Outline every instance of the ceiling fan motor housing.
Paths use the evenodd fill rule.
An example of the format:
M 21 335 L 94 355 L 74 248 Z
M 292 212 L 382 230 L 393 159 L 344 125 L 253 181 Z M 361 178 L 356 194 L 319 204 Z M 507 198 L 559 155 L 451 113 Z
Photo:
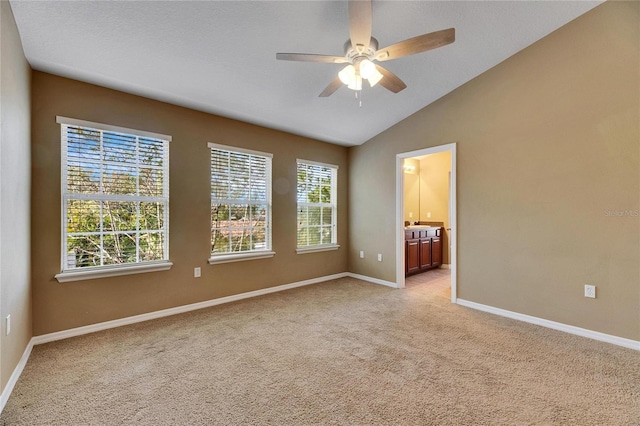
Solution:
M 347 58 L 350 63 L 354 64 L 361 61 L 365 59 L 371 60 L 375 59 L 375 54 L 378 49 L 378 43 L 377 38 L 371 37 L 369 45 L 363 52 L 359 52 L 356 48 L 353 47 L 350 38 L 344 44 L 345 57 Z

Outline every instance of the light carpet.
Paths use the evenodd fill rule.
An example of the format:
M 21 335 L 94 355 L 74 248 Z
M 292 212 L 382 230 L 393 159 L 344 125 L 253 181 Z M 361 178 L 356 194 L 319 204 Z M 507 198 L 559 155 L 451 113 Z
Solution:
M 410 278 L 404 291 L 345 278 L 165 318 L 36 346 L 0 418 L 0 425 L 324 425 L 640 425 L 640 355 L 636 351 L 488 314 L 449 303 L 448 271 L 439 270 L 428 276 L 435 279 Z

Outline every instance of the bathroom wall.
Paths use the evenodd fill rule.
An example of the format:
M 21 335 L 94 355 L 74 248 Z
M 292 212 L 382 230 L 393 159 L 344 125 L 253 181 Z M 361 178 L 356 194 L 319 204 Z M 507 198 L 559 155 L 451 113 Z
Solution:
M 406 159 L 404 163 L 405 168 L 404 177 L 404 221 L 408 221 L 412 223 L 419 220 L 420 214 L 420 161 L 416 159 Z
M 446 228 L 450 228 L 449 217 L 449 174 L 451 170 L 451 153 L 447 151 L 426 156 L 420 159 L 419 173 L 420 201 L 420 221 L 435 222 L 443 222 L 445 230 L 443 238 L 443 264 L 450 264 L 449 243 L 449 233 Z

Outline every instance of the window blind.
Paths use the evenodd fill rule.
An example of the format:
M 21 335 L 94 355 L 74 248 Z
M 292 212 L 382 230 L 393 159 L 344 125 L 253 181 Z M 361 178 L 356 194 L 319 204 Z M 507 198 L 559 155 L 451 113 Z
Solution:
M 271 154 L 231 148 L 223 145 L 209 144 L 211 151 L 211 256 L 226 254 L 271 250 Z
M 77 120 L 59 121 L 61 125 L 62 153 L 63 252 L 62 272 L 78 268 L 97 267 L 132 264 L 168 260 L 168 215 L 169 189 L 168 170 L 169 140 L 104 129 L 112 127 L 97 128 L 96 123 L 89 123 L 92 127 L 79 125 Z
M 297 244 L 298 248 L 336 244 L 337 196 L 337 166 L 321 164 L 298 159 L 297 164 Z

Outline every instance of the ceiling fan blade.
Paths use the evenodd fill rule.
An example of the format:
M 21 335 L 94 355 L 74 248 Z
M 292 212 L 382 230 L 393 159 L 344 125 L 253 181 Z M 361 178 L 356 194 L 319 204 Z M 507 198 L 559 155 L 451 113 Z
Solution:
M 311 62 L 334 63 L 345 63 L 349 61 L 345 57 L 325 55 L 314 54 L 292 53 L 276 53 L 276 60 L 285 60 L 294 61 Z
M 320 97 L 328 97 L 341 87 L 343 84 L 339 77 L 336 77 L 323 91 L 319 96 Z
M 375 58 L 379 61 L 384 61 L 414 54 L 434 49 L 455 42 L 455 28 L 448 29 L 434 32 L 417 36 L 378 50 L 375 54 Z
M 375 65 L 377 69 L 383 76 L 379 83 L 380 85 L 394 93 L 398 93 L 407 87 L 405 83 L 398 77 L 390 71 L 379 65 Z
M 352 47 L 362 54 L 369 46 L 372 33 L 372 5 L 371 0 L 350 0 L 348 4 L 349 22 L 349 30 Z

